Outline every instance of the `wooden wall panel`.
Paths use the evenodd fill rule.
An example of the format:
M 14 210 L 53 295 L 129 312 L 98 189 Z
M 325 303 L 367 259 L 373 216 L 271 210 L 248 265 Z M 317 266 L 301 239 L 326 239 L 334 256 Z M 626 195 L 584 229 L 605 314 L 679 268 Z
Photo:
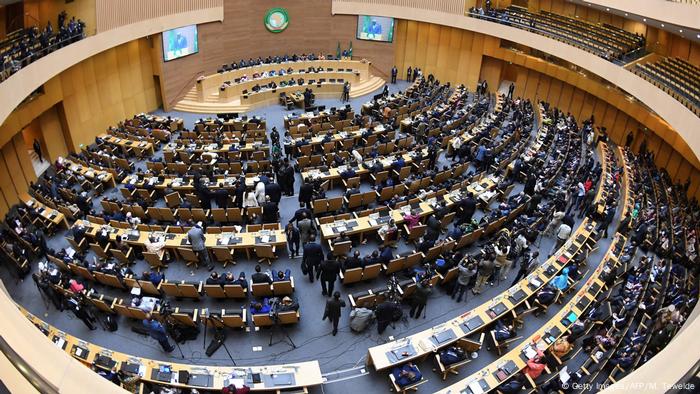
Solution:
M 18 195 L 14 185 L 11 179 L 11 174 L 8 170 L 4 157 L 4 153 L 0 150 L 0 190 L 2 191 L 3 203 L 4 204 L 0 204 L 0 209 L 4 209 L 4 212 L 0 212 L 4 215 L 7 211 L 7 209 L 18 201 Z
M 2 156 L 14 189 L 16 195 L 18 196 L 27 191 L 28 185 L 28 180 L 26 179 L 21 167 L 13 142 L 10 142 L 2 147 Z
M 46 148 L 46 155 L 50 160 L 55 161 L 60 156 L 66 156 L 68 153 L 68 148 L 64 137 L 64 133 L 56 108 L 52 106 L 52 108 L 41 114 L 38 120 L 40 129 Z
M 484 35 L 454 28 L 413 21 L 399 20 L 395 32 L 395 46 L 393 63 L 400 65 L 399 76 L 404 79 L 406 70 L 409 66 L 413 68 L 418 67 L 426 74 L 432 74 L 439 80 L 456 84 L 464 84 L 473 90 L 481 76 L 482 53 L 484 52 Z M 491 74 L 494 81 L 498 80 L 501 72 L 493 70 Z
M 18 160 L 26 183 L 33 182 L 37 179 L 28 150 L 24 142 L 23 138 L 21 134 L 16 134 L 13 138 L 12 142 L 7 144 L 8 145 L 12 144 L 14 148 L 16 156 Z
M 554 78 L 551 78 L 550 81 L 549 91 L 546 96 L 548 100 L 554 105 L 558 107 L 564 107 L 560 102 L 562 98 L 562 82 Z M 565 106 L 568 107 L 568 101 Z M 570 96 L 567 98 L 570 99 Z
M 96 135 L 102 133 L 107 127 L 116 123 L 137 113 L 151 111 L 157 108 L 156 89 L 154 85 L 150 46 L 147 39 L 140 39 L 117 47 L 99 54 L 67 70 L 59 76 L 63 92 L 64 107 L 68 129 L 73 145 L 70 150 L 77 149 L 79 145 L 91 143 Z
M 578 112 L 580 109 L 580 103 L 577 109 L 572 103 L 574 90 L 574 89 L 571 85 L 562 82 L 561 85 L 561 91 L 558 103 L 558 106 L 562 108 L 567 108 L 569 113 L 570 111 L 578 120 L 578 114 L 574 114 L 574 112 Z M 560 82 L 558 79 L 557 82 Z
M 488 84 L 491 91 L 496 91 L 499 87 L 501 79 L 501 69 L 503 62 L 497 59 L 485 56 L 483 59 L 479 80 L 486 80 Z

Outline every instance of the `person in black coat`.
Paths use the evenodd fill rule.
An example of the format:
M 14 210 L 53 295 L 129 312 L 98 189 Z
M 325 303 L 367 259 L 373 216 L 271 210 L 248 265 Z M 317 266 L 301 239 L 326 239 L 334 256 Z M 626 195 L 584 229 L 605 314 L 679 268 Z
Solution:
M 309 277 L 311 284 L 314 280 L 314 268 L 318 270 L 324 258 L 323 249 L 322 251 L 321 245 L 315 242 L 315 235 L 311 235 L 310 241 L 303 246 L 302 271 L 307 273 Z
M 333 294 L 334 285 L 337 278 L 340 272 L 340 264 L 337 260 L 330 252 L 326 259 L 321 263 L 320 268 L 317 272 L 316 277 L 320 279 L 322 291 L 322 295 L 326 296 L 327 295 Z
M 262 217 L 263 223 L 274 223 L 278 222 L 279 216 L 279 208 L 277 203 L 271 200 L 270 195 L 266 196 L 266 202 L 262 206 Z
M 265 193 L 269 196 L 271 201 L 275 203 L 279 203 L 281 199 L 282 194 L 282 190 L 281 186 L 277 183 L 273 182 L 269 183 L 265 186 Z
M 299 255 L 300 238 L 300 234 L 298 229 L 294 225 L 290 220 L 285 229 L 285 232 L 287 239 L 290 255 L 291 258 L 294 258 Z
M 239 179 L 236 186 L 235 193 L 235 206 L 238 208 L 242 208 L 243 204 L 244 194 L 246 190 L 245 181 L 240 179 Z
M 309 209 L 311 209 L 311 202 L 313 198 L 313 193 L 314 189 L 310 179 L 306 178 L 300 187 L 298 199 L 301 207 L 305 206 Z
M 347 303 L 340 299 L 340 293 L 336 291 L 333 294 L 333 298 L 327 300 L 324 313 L 322 320 L 329 319 L 333 326 L 332 336 L 336 336 L 338 329 L 338 325 L 341 314 L 341 308 L 345 307 Z
M 348 269 L 358 268 L 362 268 L 364 267 L 363 260 L 360 256 L 360 252 L 359 250 L 355 250 L 352 256 L 347 257 L 344 263 L 343 268 L 343 272 Z
M 400 306 L 390 301 L 385 301 L 378 305 L 375 311 L 375 315 L 377 319 L 378 334 L 382 334 L 388 325 L 394 320 L 394 316 L 396 312 L 401 310 Z
M 475 199 L 473 193 L 469 192 L 466 198 L 460 202 L 460 208 L 459 212 L 458 225 L 470 222 L 476 210 L 477 204 Z
M 426 225 L 427 223 L 427 230 L 424 238 L 428 240 L 436 241 L 439 237 L 441 230 L 441 224 L 439 219 L 435 215 L 431 215 L 428 219 Z
M 256 265 L 255 268 L 255 273 L 251 275 L 251 279 L 253 284 L 265 283 L 272 284 L 273 281 L 268 274 L 262 272 L 261 267 L 260 265 Z

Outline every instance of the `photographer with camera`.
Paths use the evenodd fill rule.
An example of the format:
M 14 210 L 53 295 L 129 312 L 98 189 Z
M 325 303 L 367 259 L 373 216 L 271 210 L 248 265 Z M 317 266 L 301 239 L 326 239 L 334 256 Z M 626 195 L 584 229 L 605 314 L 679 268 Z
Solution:
M 144 326 L 148 331 L 150 337 L 158 341 L 161 346 L 166 353 L 172 352 L 176 348 L 169 341 L 167 337 L 166 331 L 162 324 L 153 318 L 150 312 L 143 321 Z
M 495 270 L 495 253 L 492 246 L 488 245 L 482 250 L 481 260 L 478 264 L 478 269 L 476 283 L 471 292 L 475 295 L 480 294 L 484 285 L 488 282 L 489 278 L 494 274 Z M 493 282 L 490 284 L 493 285 Z
M 427 304 L 428 298 L 432 291 L 432 285 L 430 284 L 429 277 L 427 277 L 418 282 L 416 289 L 412 296 L 411 308 L 409 314 L 412 318 L 418 319 L 421 314 L 424 310 Z M 425 319 L 425 314 L 423 316 Z
M 477 274 L 477 266 L 475 260 L 470 256 L 466 256 L 460 263 L 458 267 L 458 277 L 454 288 L 452 294 L 452 299 L 457 298 L 456 302 L 461 302 L 469 284 L 474 276 Z

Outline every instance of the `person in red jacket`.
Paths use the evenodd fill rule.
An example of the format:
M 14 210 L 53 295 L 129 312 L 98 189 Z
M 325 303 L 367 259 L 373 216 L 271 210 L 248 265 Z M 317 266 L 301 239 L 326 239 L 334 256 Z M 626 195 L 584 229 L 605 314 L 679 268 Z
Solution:
M 531 377 L 533 380 L 538 378 L 542 373 L 545 368 L 545 364 L 542 359 L 544 355 L 542 351 L 538 349 L 537 351 L 537 355 L 528 361 L 525 370 L 524 368 L 524 373 Z
M 235 384 L 231 384 L 228 386 L 223 388 L 222 390 L 222 394 L 247 394 L 250 392 L 250 388 L 248 386 L 244 385 L 240 388 L 236 388 Z

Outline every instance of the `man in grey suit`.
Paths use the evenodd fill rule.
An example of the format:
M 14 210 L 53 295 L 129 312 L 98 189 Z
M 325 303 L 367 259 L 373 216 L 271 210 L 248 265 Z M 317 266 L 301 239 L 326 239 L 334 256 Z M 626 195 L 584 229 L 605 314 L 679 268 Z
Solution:
M 300 240 L 303 245 L 310 241 L 309 240 L 314 230 L 313 222 L 308 217 L 307 213 L 303 211 L 302 215 L 302 219 L 298 221 L 297 226 L 299 230 L 300 234 Z
M 208 252 L 205 245 L 205 238 L 201 222 L 197 222 L 187 233 L 188 240 L 193 250 L 197 255 L 199 259 L 200 264 L 207 267 L 208 271 L 212 271 L 214 267 L 213 264 L 211 264 Z

